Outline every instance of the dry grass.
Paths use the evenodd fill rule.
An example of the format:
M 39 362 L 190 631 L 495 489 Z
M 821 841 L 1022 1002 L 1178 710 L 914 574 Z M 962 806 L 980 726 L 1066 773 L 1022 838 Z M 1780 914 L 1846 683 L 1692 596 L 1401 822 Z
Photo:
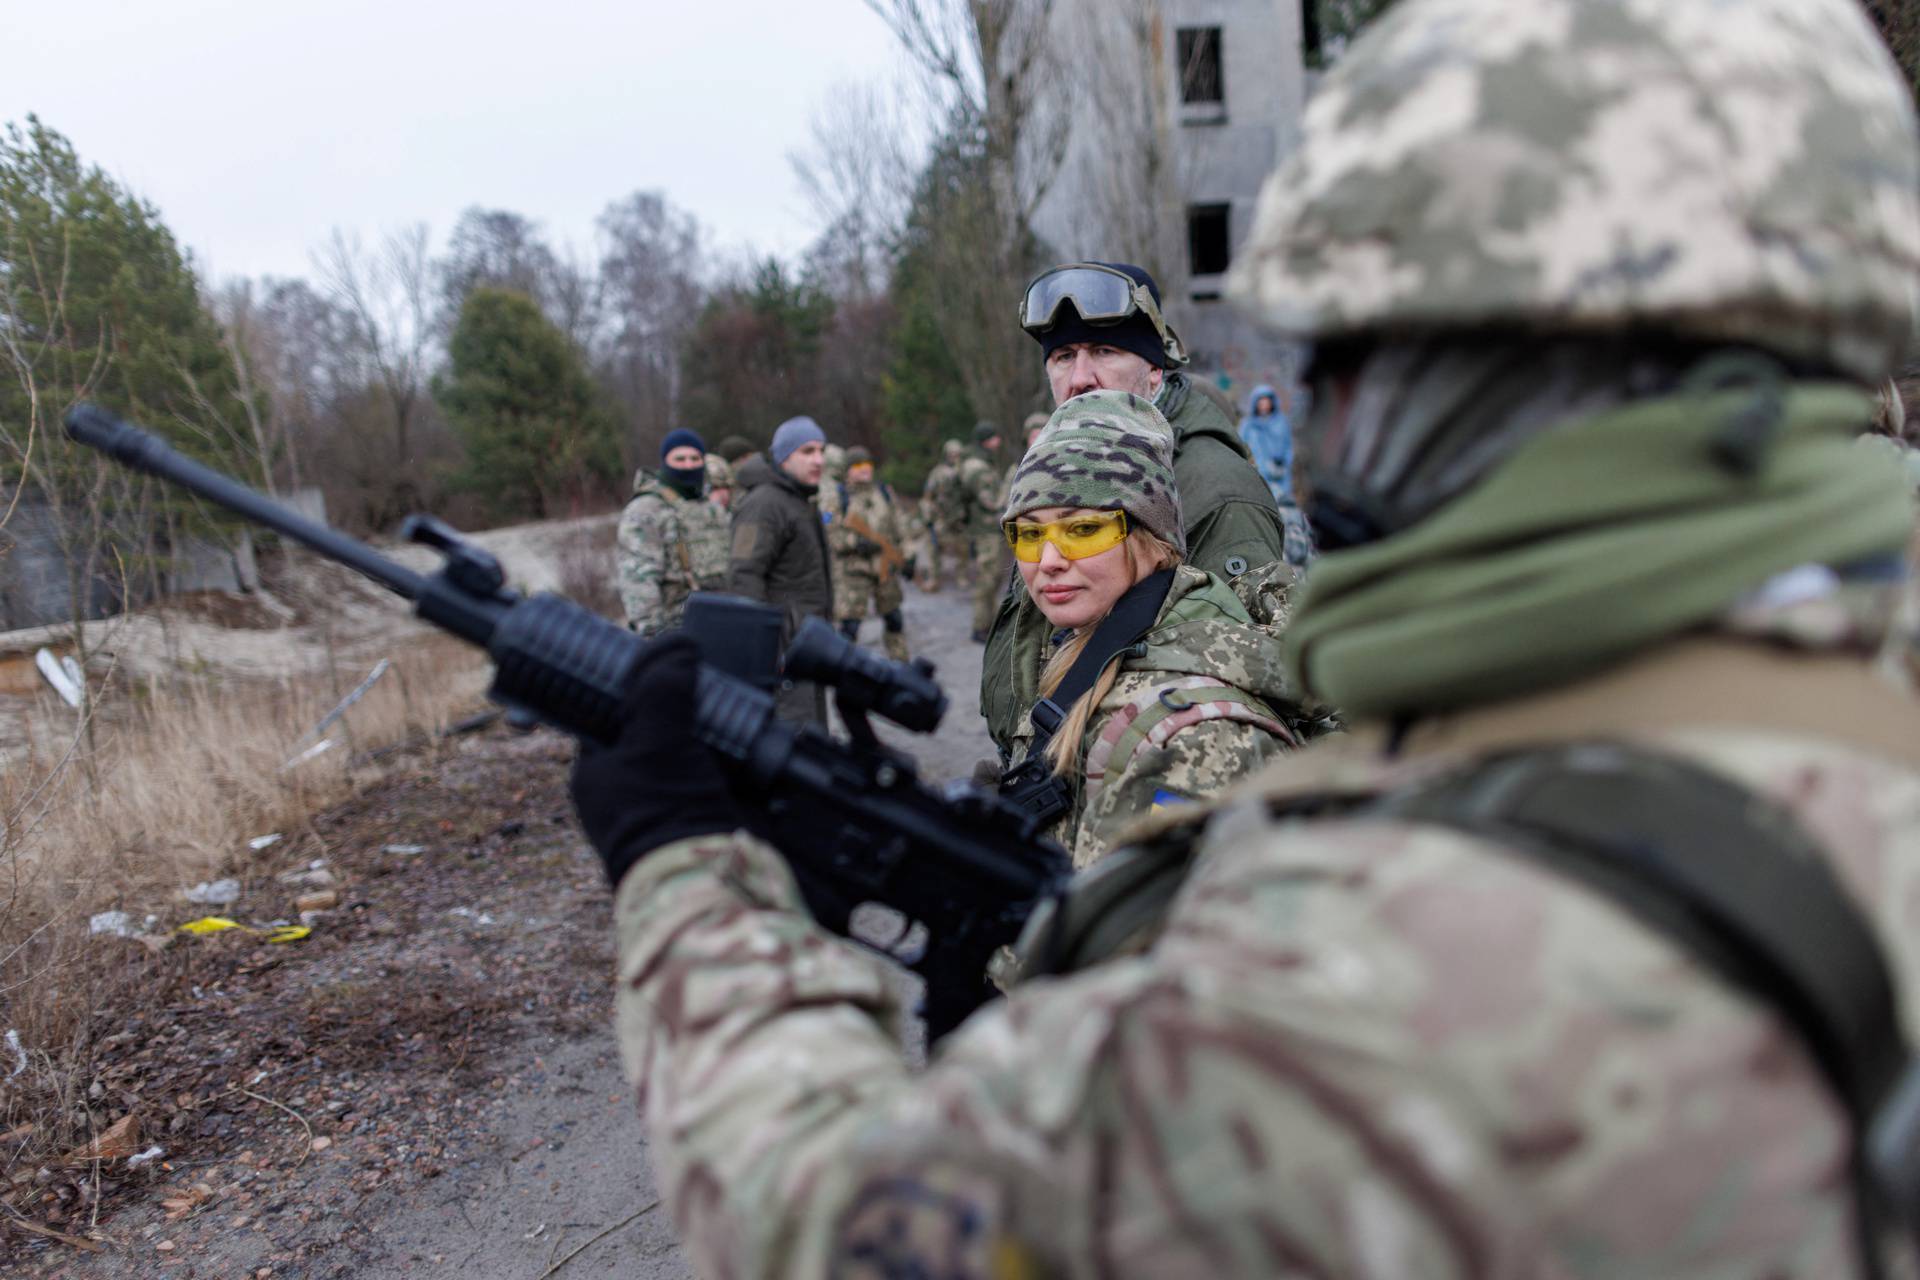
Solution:
M 618 590 L 616 553 L 617 525 L 611 521 L 579 529 L 570 534 L 560 548 L 557 564 L 560 591 L 573 601 L 612 620 L 624 621 L 624 613 Z
M 328 733 L 339 745 L 309 762 L 283 769 L 306 733 L 366 671 L 271 682 L 192 678 L 123 692 L 96 716 L 92 734 L 37 744 L 0 779 L 0 1034 L 17 1030 L 29 1067 L 0 1089 L 0 1133 L 31 1121 L 43 1150 L 84 1134 L 84 1119 L 73 1093 L 101 1029 L 97 1013 L 116 1002 L 116 975 L 141 948 L 135 941 L 88 936 L 89 916 L 108 909 L 160 916 L 159 931 L 217 909 L 190 905 L 178 897 L 182 888 L 228 871 L 255 872 L 287 863 L 311 814 L 378 776 L 365 755 L 370 749 L 436 733 L 453 716 L 472 709 L 484 687 L 487 667 L 481 653 L 438 635 L 394 646 L 394 668 Z M 247 840 L 272 831 L 286 835 L 264 858 L 253 855 Z M 16 1054 L 0 1044 L 0 1081 L 16 1070 Z

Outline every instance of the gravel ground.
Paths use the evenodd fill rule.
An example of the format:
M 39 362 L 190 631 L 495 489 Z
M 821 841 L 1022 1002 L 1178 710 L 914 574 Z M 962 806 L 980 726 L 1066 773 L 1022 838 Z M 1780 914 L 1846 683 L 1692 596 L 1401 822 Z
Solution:
M 557 734 L 496 731 L 452 741 L 408 761 L 383 783 L 328 814 L 248 877 L 245 910 L 283 911 L 281 871 L 323 856 L 342 886 L 342 901 L 299 946 L 269 947 L 234 932 L 186 941 L 154 957 L 127 944 L 152 999 L 125 1014 L 117 1050 L 99 1065 L 97 1085 L 140 1119 L 140 1145 L 161 1145 L 164 1156 L 132 1171 L 123 1159 L 85 1163 L 38 1181 L 40 1199 L 11 1197 L 66 1243 L 16 1227 L 0 1232 L 0 1272 L 23 1277 L 457 1277 L 628 1276 L 654 1280 L 691 1275 L 655 1196 L 638 1119 L 611 1041 L 609 906 L 598 865 L 573 826 L 563 786 L 570 745 Z M 955 588 L 938 597 L 908 591 L 909 642 L 935 663 L 953 705 L 937 736 L 888 735 L 916 756 L 927 781 L 964 777 L 991 750 L 977 713 L 979 647 L 967 641 L 968 601 Z M 24 1187 L 29 1172 L 8 1168 L 0 1146 L 0 1186 Z

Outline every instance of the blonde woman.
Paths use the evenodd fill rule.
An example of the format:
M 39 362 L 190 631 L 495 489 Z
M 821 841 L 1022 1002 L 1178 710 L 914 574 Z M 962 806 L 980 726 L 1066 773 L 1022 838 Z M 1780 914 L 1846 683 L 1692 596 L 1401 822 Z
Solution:
M 1170 427 L 1150 403 L 1126 392 L 1097 391 L 1063 402 L 1022 461 L 1011 483 L 1003 524 L 1024 588 L 1055 631 L 1041 655 L 1040 701 L 1020 718 L 1003 792 L 1041 812 L 1058 811 L 1051 833 L 1082 868 L 1106 853 L 1126 826 L 1155 809 L 1212 796 L 1299 741 L 1290 721 L 1306 720 L 1287 691 L 1276 632 L 1256 625 L 1230 587 L 1184 562 L 1184 535 L 1172 467 Z

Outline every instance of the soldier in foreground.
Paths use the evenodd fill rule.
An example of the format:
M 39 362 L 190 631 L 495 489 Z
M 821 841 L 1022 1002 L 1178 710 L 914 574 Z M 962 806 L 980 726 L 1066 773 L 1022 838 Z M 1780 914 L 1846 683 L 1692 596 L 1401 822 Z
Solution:
M 645 636 L 678 625 L 687 597 L 696 591 L 724 589 L 729 572 L 729 523 L 727 513 L 704 500 L 710 460 L 699 436 L 687 429 L 670 431 L 661 448 L 661 467 L 656 471 L 639 470 L 634 477 L 633 496 L 622 514 L 615 534 L 620 597 L 628 625 Z
M 1920 972 L 1920 707 L 1872 672 L 1912 517 L 1896 471 L 1850 442 L 1911 330 L 1920 252 L 1920 165 L 1911 100 L 1852 0 L 1751 0 L 1735 7 L 1645 0 L 1402 0 L 1334 65 L 1308 110 L 1301 147 L 1269 185 L 1231 287 L 1242 304 L 1318 344 L 1303 440 L 1328 541 L 1287 633 L 1292 667 L 1356 723 L 1090 872 L 1049 933 L 1022 944 L 1059 971 L 975 1015 L 919 1075 L 904 1068 L 881 966 L 808 923 L 775 851 L 740 836 L 721 779 L 674 730 L 693 655 L 669 641 L 631 693 L 669 705 L 577 768 L 576 795 L 623 795 L 639 813 L 582 815 L 617 884 L 620 1037 L 642 1097 L 667 1205 L 709 1274 L 1312 1277 L 1832 1277 L 1910 1273 L 1899 1204 L 1868 1195 L 1860 1103 L 1906 1062 Z M 1098 890 L 1157 865 L 1185 876 L 1144 953 L 1101 961 Z M 1862 1011 L 1823 1043 L 1780 987 Z M 1772 948 L 1804 961 L 1764 976 L 1740 963 Z M 1865 955 L 1852 980 L 1825 983 L 1822 964 Z M 1759 911 L 1774 929 L 1715 929 Z
M 1224 581 L 1282 558 L 1284 540 L 1279 513 L 1224 405 L 1180 371 L 1188 359 L 1179 337 L 1161 315 L 1158 285 L 1146 271 L 1133 265 L 1084 262 L 1053 267 L 1030 283 L 1021 301 L 1021 324 L 1042 348 L 1044 368 L 1055 405 L 1092 390 L 1125 391 L 1152 401 L 1174 430 L 1176 478 L 1182 501 L 1189 560 Z M 1049 627 L 1023 592 L 1004 592 L 1004 569 L 978 629 L 990 629 L 982 664 L 981 706 L 989 732 L 1004 755 L 1011 749 L 1014 731 L 1038 696 L 1032 680 Z
M 882 619 L 884 648 L 888 658 L 905 662 L 909 656 L 904 630 L 902 579 L 910 573 L 903 550 L 904 526 L 890 490 L 876 479 L 872 456 L 863 446 L 847 449 L 844 493 L 837 502 L 838 516 L 827 528 L 833 556 L 836 620 L 848 639 L 857 641 L 861 623 L 872 612 Z

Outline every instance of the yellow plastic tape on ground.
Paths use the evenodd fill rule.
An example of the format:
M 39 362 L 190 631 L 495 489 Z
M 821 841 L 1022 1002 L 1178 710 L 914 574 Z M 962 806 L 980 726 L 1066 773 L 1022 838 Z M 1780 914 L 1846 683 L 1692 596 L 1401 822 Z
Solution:
M 179 931 L 197 935 L 204 935 L 231 929 L 237 929 L 261 937 L 270 944 L 290 943 L 308 937 L 312 932 L 309 927 L 300 925 L 281 925 L 268 930 L 254 929 L 227 918 L 215 916 L 207 916 L 178 926 Z
M 198 935 L 213 933 L 229 929 L 244 928 L 235 921 L 222 917 L 208 916 L 181 925 L 178 930 Z

